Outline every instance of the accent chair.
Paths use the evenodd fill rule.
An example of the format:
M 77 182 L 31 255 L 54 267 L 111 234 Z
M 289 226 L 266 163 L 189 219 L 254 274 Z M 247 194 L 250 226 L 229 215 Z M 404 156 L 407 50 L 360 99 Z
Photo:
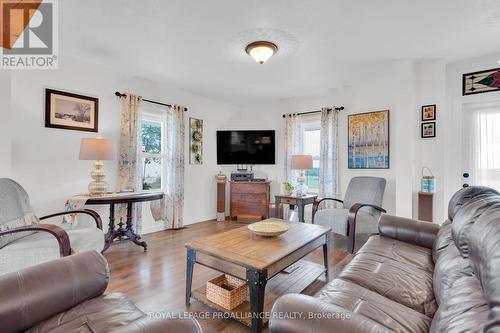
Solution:
M 327 198 L 317 199 L 313 206 L 313 218 L 312 223 L 330 227 L 334 233 L 339 234 L 348 238 L 347 249 L 350 253 L 354 253 L 356 232 L 361 233 L 378 233 L 378 223 L 382 212 L 387 212 L 381 207 L 387 181 L 383 178 L 362 176 L 364 177 L 353 177 L 349 182 L 344 200 L 333 198 Z M 342 204 L 341 208 L 330 208 L 320 209 L 320 204 L 329 201 L 334 201 Z
M 45 216 L 38 218 L 33 211 L 28 194 L 17 182 L 7 178 L 0 178 L 0 275 L 18 270 L 72 254 L 89 250 L 104 251 L 104 234 L 102 230 L 102 222 L 100 216 L 94 211 L 87 209 L 62 212 Z M 95 225 L 90 225 L 80 220 L 77 226 L 67 223 L 43 224 L 40 221 L 55 217 L 59 217 L 68 214 L 84 214 L 89 215 L 93 218 Z

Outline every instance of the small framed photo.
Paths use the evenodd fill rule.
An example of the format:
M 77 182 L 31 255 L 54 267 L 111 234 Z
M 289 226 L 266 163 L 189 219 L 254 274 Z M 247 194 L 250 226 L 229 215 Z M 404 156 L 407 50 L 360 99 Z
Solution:
M 436 120 L 436 106 L 435 104 L 433 105 L 428 105 L 422 106 L 422 109 L 421 120 L 424 121 Z
M 426 123 L 422 123 L 421 126 L 421 138 L 432 138 L 436 137 L 436 122 L 428 122 Z
M 46 89 L 45 100 L 45 127 L 84 131 L 94 132 L 98 132 L 98 98 L 50 89 Z

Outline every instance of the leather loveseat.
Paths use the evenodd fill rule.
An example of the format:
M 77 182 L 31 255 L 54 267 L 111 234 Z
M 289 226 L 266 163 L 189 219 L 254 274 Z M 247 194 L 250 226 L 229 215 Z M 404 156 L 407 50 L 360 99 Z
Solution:
M 140 310 L 122 294 L 118 293 L 103 295 L 109 281 L 109 271 L 107 263 L 104 257 L 96 251 L 88 251 L 27 268 L 17 272 L 10 273 L 0 276 L 0 332 L 5 333 L 21 332 L 34 333 L 153 333 L 186 332 L 201 333 L 201 328 L 195 320 L 191 319 L 150 320 L 148 316 Z
M 315 297 L 293 294 L 283 296 L 277 300 L 272 310 L 270 321 L 271 333 L 308 332 L 441 332 L 451 333 L 466 332 L 500 332 L 500 195 L 493 189 L 482 187 L 470 187 L 461 190 L 454 195 L 449 204 L 448 220 L 441 225 L 387 215 L 382 216 L 379 227 L 379 235 L 372 236 L 337 277 L 322 289 Z

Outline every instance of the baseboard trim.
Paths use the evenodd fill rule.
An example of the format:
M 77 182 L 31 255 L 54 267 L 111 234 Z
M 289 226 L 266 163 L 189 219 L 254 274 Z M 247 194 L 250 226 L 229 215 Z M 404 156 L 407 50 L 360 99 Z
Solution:
M 229 216 L 226 216 L 226 220 L 224 221 L 218 221 L 214 218 L 201 221 L 199 221 L 184 225 L 183 227 L 174 229 L 168 229 L 166 228 L 162 225 L 157 226 L 148 228 L 147 229 L 143 229 L 142 233 L 143 235 L 148 234 L 154 233 L 162 231 L 172 230 L 179 230 L 187 228 L 192 225 L 200 223 L 213 222 L 217 223 L 226 222 L 232 222 L 237 223 L 237 221 L 231 221 Z

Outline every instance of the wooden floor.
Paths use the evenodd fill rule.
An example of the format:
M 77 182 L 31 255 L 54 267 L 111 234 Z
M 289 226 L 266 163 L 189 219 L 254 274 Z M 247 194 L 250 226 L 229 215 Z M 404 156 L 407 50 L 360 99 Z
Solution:
M 186 254 L 184 244 L 197 238 L 238 227 L 245 226 L 234 222 L 221 222 L 209 221 L 190 225 L 184 229 L 172 231 L 163 231 L 145 235 L 144 239 L 148 244 L 148 251 L 144 252 L 141 247 L 128 242 L 114 244 L 105 254 L 111 268 L 111 277 L 107 292 L 122 292 L 132 299 L 140 309 L 147 313 L 152 312 L 159 312 L 168 315 L 188 312 L 195 312 L 199 315 L 212 313 L 211 309 L 197 301 L 193 299 L 189 308 L 184 305 Z M 247 327 L 231 319 L 210 319 L 198 319 L 205 332 L 250 332 Z M 330 255 L 331 265 L 331 273 L 329 279 L 335 276 L 352 257 L 345 250 L 345 240 L 334 237 Z M 195 264 L 193 283 L 193 289 L 203 286 L 207 281 L 221 273 Z M 323 275 L 305 290 L 304 294 L 313 295 L 326 284 L 326 279 Z M 305 258 L 308 260 L 322 264 L 322 250 L 318 249 Z

